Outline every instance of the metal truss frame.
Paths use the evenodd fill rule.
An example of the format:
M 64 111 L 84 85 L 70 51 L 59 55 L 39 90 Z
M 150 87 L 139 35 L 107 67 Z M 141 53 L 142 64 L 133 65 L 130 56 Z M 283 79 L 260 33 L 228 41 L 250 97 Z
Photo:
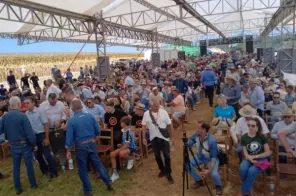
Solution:
M 294 12 L 296 4 L 295 0 L 282 0 L 280 8 L 276 11 L 272 17 L 272 18 L 268 24 L 262 32 L 261 35 L 263 37 L 267 36 L 270 32 L 274 30 L 277 26 L 287 18 Z
M 18 45 L 25 45 L 43 42 L 45 41 L 58 42 L 62 42 L 81 43 L 89 43 L 96 44 L 96 40 L 90 40 L 86 41 L 85 39 L 68 39 L 62 38 L 64 39 L 59 38 L 55 38 L 53 39 L 49 37 L 38 36 L 33 36 L 22 34 L 18 34 L 0 33 L 0 38 L 9 39 L 18 39 Z M 107 47 L 116 46 L 134 47 L 143 48 L 150 48 L 152 47 L 144 43 L 142 46 L 142 43 L 137 41 L 132 42 L 132 41 L 128 39 L 115 38 L 113 39 L 107 39 L 106 38 L 105 43 Z
M 217 0 L 201 0 L 199 1 L 187 3 L 202 16 L 209 16 L 220 15 L 245 12 L 256 10 L 262 10 L 281 7 L 276 3 L 277 0 Z M 104 20 L 128 26 L 133 27 L 142 27 L 147 25 L 158 24 L 173 21 L 177 18 L 181 18 L 183 20 L 195 18 L 189 12 L 185 10 L 177 12 L 175 8 L 180 5 L 170 5 L 172 6 L 160 7 L 156 9 L 151 9 L 118 15 L 112 16 L 104 17 Z M 233 2 L 234 1 L 238 5 L 234 6 L 229 2 Z M 175 18 L 168 17 L 168 14 L 175 16 Z M 205 9 L 205 4 L 208 9 Z M 140 0 L 134 0 L 138 2 Z M 224 11 L 227 9 L 229 11 Z M 251 7 L 248 6 L 251 5 Z
M 5 20 L 47 27 L 47 31 L 51 31 L 54 29 L 60 29 L 54 32 L 61 32 L 55 36 L 52 36 L 51 39 L 55 39 L 58 37 L 64 39 L 64 38 L 68 39 L 74 36 L 85 34 L 92 34 L 96 32 L 102 33 L 106 36 L 111 36 L 123 38 L 147 41 L 152 41 L 152 31 L 139 29 L 122 25 L 115 23 L 97 19 L 96 17 L 89 16 L 55 8 L 30 2 L 17 0 L 0 0 L 0 19 Z M 156 33 L 159 42 L 179 45 L 183 44 L 189 46 L 191 45 L 191 42 L 177 38 L 163 35 Z M 44 29 L 33 32 L 23 32 L 31 34 L 39 33 Z
M 179 17 L 175 15 L 161 9 L 151 4 L 144 0 L 133 0 L 136 2 L 150 9 L 150 10 L 154 10 L 156 12 L 169 18 L 180 22 L 181 23 L 185 24 L 186 25 L 194 30 L 203 34 L 205 34 L 207 33 L 203 31 L 186 21 Z M 180 10 L 182 13 L 182 8 L 180 5 Z
M 161 31 L 158 31 L 158 33 L 163 34 L 168 36 L 172 36 L 183 37 L 195 35 L 201 35 L 203 34 L 198 34 L 194 29 L 187 27 L 183 28 L 179 28 Z M 213 25 L 220 29 L 221 29 L 222 32 L 230 32 L 242 30 L 241 25 L 241 21 L 239 20 L 235 21 L 223 22 L 217 23 L 213 23 Z M 260 18 L 256 19 L 252 19 L 244 20 L 243 23 L 244 26 L 244 30 L 259 29 L 264 28 L 265 26 L 265 20 L 269 21 L 272 18 Z M 212 30 L 210 28 L 208 33 L 216 33 Z M 201 26 L 196 26 L 199 27 L 203 27 Z
M 176 4 L 181 6 L 184 10 L 198 20 L 214 31 L 219 35 L 224 38 L 226 38 L 226 36 L 217 28 L 207 20 L 192 7 L 189 3 L 184 0 L 173 0 Z M 183 15 L 182 12 L 181 15 Z

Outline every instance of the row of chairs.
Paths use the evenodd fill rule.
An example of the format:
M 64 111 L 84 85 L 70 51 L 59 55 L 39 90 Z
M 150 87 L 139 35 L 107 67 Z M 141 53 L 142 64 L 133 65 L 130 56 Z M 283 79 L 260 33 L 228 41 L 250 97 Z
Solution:
M 99 156 L 105 165 L 110 165 L 110 153 L 114 150 L 114 136 L 113 129 L 103 129 L 102 127 L 101 131 L 101 135 L 103 135 L 104 136 L 99 136 L 99 139 L 97 144 Z M 139 166 L 143 164 L 144 160 L 144 155 L 146 158 L 151 151 L 152 153 L 152 147 L 150 143 L 146 145 L 143 145 L 143 139 L 145 136 L 145 131 L 144 131 L 140 129 L 134 129 L 136 130 L 132 130 L 134 136 L 137 149 L 135 153 L 133 153 L 134 163 L 134 171 L 136 171 Z

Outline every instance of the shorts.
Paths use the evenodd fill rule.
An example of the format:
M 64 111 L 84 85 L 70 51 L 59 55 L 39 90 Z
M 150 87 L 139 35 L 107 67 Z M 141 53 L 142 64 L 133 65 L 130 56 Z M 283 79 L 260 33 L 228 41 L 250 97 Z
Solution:
M 185 112 L 181 112 L 177 111 L 179 112 L 174 112 L 172 115 L 173 118 L 176 119 L 180 118 L 181 117 L 185 114 Z

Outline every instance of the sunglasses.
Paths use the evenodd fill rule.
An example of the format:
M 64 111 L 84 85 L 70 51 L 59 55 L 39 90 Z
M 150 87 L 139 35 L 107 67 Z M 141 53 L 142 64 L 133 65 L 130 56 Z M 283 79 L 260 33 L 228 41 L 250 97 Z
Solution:
M 87 104 L 91 104 L 93 102 L 87 102 Z
M 248 128 L 249 127 L 255 128 L 257 126 L 253 124 L 248 124 Z
M 279 99 L 281 97 L 272 97 L 275 99 Z
M 283 118 L 291 118 L 293 116 L 283 116 Z

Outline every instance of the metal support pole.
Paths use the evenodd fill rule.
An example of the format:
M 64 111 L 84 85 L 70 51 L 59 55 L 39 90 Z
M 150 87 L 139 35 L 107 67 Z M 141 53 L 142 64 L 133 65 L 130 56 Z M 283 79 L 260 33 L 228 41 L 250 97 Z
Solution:
M 280 44 L 281 51 L 283 48 L 283 20 L 281 23 L 281 38 L 280 36 L 281 42 L 281 46 Z
M 294 55 L 296 55 L 294 51 L 295 49 L 295 43 L 294 45 L 295 39 L 295 10 L 296 12 L 295 7 L 295 2 L 294 0 L 293 15 L 293 27 L 292 42 L 292 55 L 293 53 L 292 58 L 292 72 L 294 75 L 295 71 L 295 65 L 296 67 L 295 63 L 296 64 L 295 60 L 296 56 Z

